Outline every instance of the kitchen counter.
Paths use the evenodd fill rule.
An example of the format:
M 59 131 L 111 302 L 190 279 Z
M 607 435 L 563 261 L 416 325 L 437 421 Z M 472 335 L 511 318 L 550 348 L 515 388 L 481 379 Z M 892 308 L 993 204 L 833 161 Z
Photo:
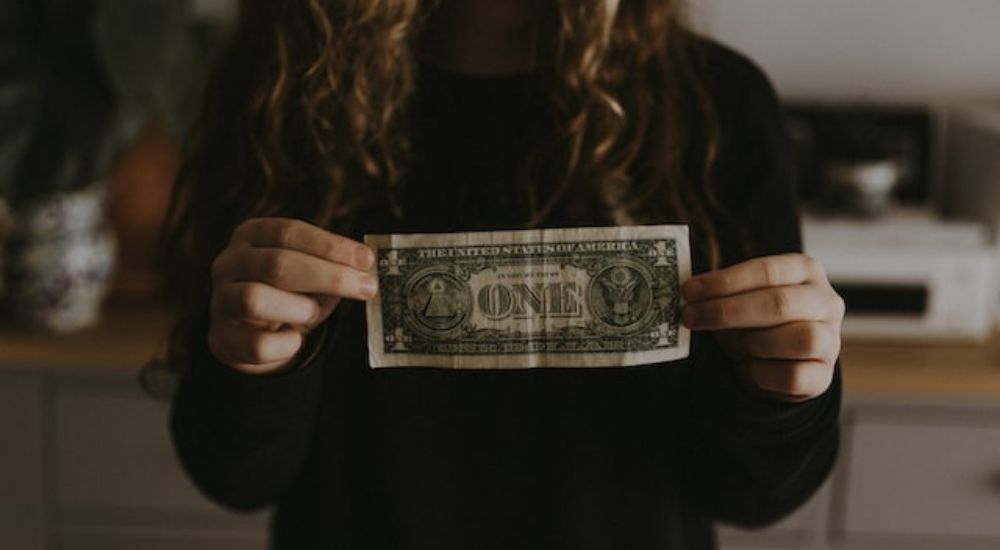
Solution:
M 954 344 L 845 342 L 841 353 L 845 391 L 849 395 L 870 394 L 938 398 L 1000 398 L 1000 332 L 985 344 Z
M 980 345 L 959 345 L 845 342 L 842 353 L 846 394 L 883 394 L 936 397 L 1000 398 L 1000 332 L 990 342 Z M 120 306 L 109 308 L 98 326 L 71 335 L 55 335 L 30 331 L 10 326 L 0 326 L 0 368 L 101 371 L 123 373 L 135 372 L 152 357 L 164 349 L 172 318 L 170 311 L 166 306 Z
M 166 305 L 123 305 L 107 308 L 99 325 L 78 332 L 62 335 L 26 329 L 6 324 L 0 325 L 0 368 L 36 369 L 120 373 L 136 372 L 148 361 L 165 348 L 173 317 Z

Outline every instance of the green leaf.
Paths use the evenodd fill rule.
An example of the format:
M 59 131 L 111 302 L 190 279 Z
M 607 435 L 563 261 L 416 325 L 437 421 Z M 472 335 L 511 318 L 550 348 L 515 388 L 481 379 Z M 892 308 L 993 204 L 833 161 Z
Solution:
M 42 3 L 20 3 L 29 7 L 14 15 L 21 23 L 34 26 L 33 33 L 24 33 L 10 47 L 28 52 L 21 63 L 7 63 L 3 67 L 31 82 L 21 87 L 12 87 L 4 99 L 20 106 L 24 117 L 16 132 L 13 125 L 4 125 L 0 139 L 7 154 L 4 177 L 11 202 L 15 205 L 57 192 L 87 186 L 102 178 L 109 167 L 109 130 L 117 125 L 117 108 L 104 77 L 96 65 L 89 26 L 93 12 L 93 3 L 87 0 L 46 0 Z M 25 95 L 31 89 L 31 97 Z
M 225 43 L 228 33 L 226 22 L 213 19 L 198 19 L 189 0 L 98 0 L 94 34 L 100 56 L 116 93 L 127 107 L 145 109 L 158 118 L 175 138 L 181 140 L 192 126 L 201 102 L 203 89 L 211 67 Z
M 93 26 L 95 43 L 98 57 L 120 101 L 130 106 L 149 106 L 164 85 L 164 76 L 174 49 L 184 42 L 191 6 L 190 1 L 180 0 L 97 0 Z
M 133 142 L 151 114 L 158 116 L 177 138 L 183 135 L 194 121 L 207 73 L 226 39 L 226 27 L 220 23 L 195 19 L 191 0 L 31 0 L 0 3 L 0 197 L 6 196 L 15 205 L 57 192 L 87 186 L 103 179 L 123 149 Z

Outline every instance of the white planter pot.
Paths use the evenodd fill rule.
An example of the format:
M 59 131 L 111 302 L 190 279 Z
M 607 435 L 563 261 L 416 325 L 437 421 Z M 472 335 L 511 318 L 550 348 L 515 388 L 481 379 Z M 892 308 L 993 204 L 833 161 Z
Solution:
M 102 303 L 110 287 L 115 263 L 116 244 L 113 232 L 103 224 L 103 191 L 96 186 L 81 191 L 59 195 L 18 212 L 7 252 L 7 303 L 16 322 L 60 332 L 74 331 L 93 324 L 98 320 Z

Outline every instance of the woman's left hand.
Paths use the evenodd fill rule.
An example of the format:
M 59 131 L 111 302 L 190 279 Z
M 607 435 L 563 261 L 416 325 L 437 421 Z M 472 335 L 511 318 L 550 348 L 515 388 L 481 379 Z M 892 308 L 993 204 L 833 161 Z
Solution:
M 787 254 L 752 259 L 727 268 L 694 276 L 683 286 L 683 294 L 688 303 L 683 312 L 683 323 L 693 330 L 709 330 L 736 364 L 740 375 L 755 390 L 768 397 L 787 402 L 801 402 L 820 396 L 830 386 L 840 349 L 840 331 L 845 308 L 844 302 L 831 286 L 823 269 L 817 261 L 803 254 Z

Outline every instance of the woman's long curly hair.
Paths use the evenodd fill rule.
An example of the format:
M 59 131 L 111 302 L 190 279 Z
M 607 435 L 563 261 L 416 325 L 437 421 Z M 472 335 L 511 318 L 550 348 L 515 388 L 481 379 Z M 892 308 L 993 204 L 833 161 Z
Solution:
M 200 135 L 174 196 L 166 244 L 170 266 L 193 286 L 187 300 L 203 317 L 208 298 L 208 265 L 226 244 L 234 227 L 249 217 L 280 215 L 304 219 L 337 232 L 350 232 L 363 206 L 380 200 L 398 215 L 405 210 L 396 193 L 406 172 L 409 149 L 406 114 L 417 83 L 418 48 L 422 29 L 438 3 L 433 0 L 244 0 L 230 53 L 225 57 L 207 98 Z M 717 133 L 693 33 L 688 29 L 681 0 L 549 0 L 541 2 L 533 58 L 550 91 L 554 131 L 532 159 L 545 159 L 545 166 L 526 163 L 519 189 L 526 227 L 544 223 L 557 208 L 569 213 L 601 208 L 614 223 L 685 222 L 701 237 L 710 265 L 719 263 L 719 246 L 710 216 L 715 205 L 707 180 L 715 155 Z M 183 365 L 183 320 L 168 351 L 168 365 Z M 538 179 L 546 177 L 546 195 L 540 197 Z

